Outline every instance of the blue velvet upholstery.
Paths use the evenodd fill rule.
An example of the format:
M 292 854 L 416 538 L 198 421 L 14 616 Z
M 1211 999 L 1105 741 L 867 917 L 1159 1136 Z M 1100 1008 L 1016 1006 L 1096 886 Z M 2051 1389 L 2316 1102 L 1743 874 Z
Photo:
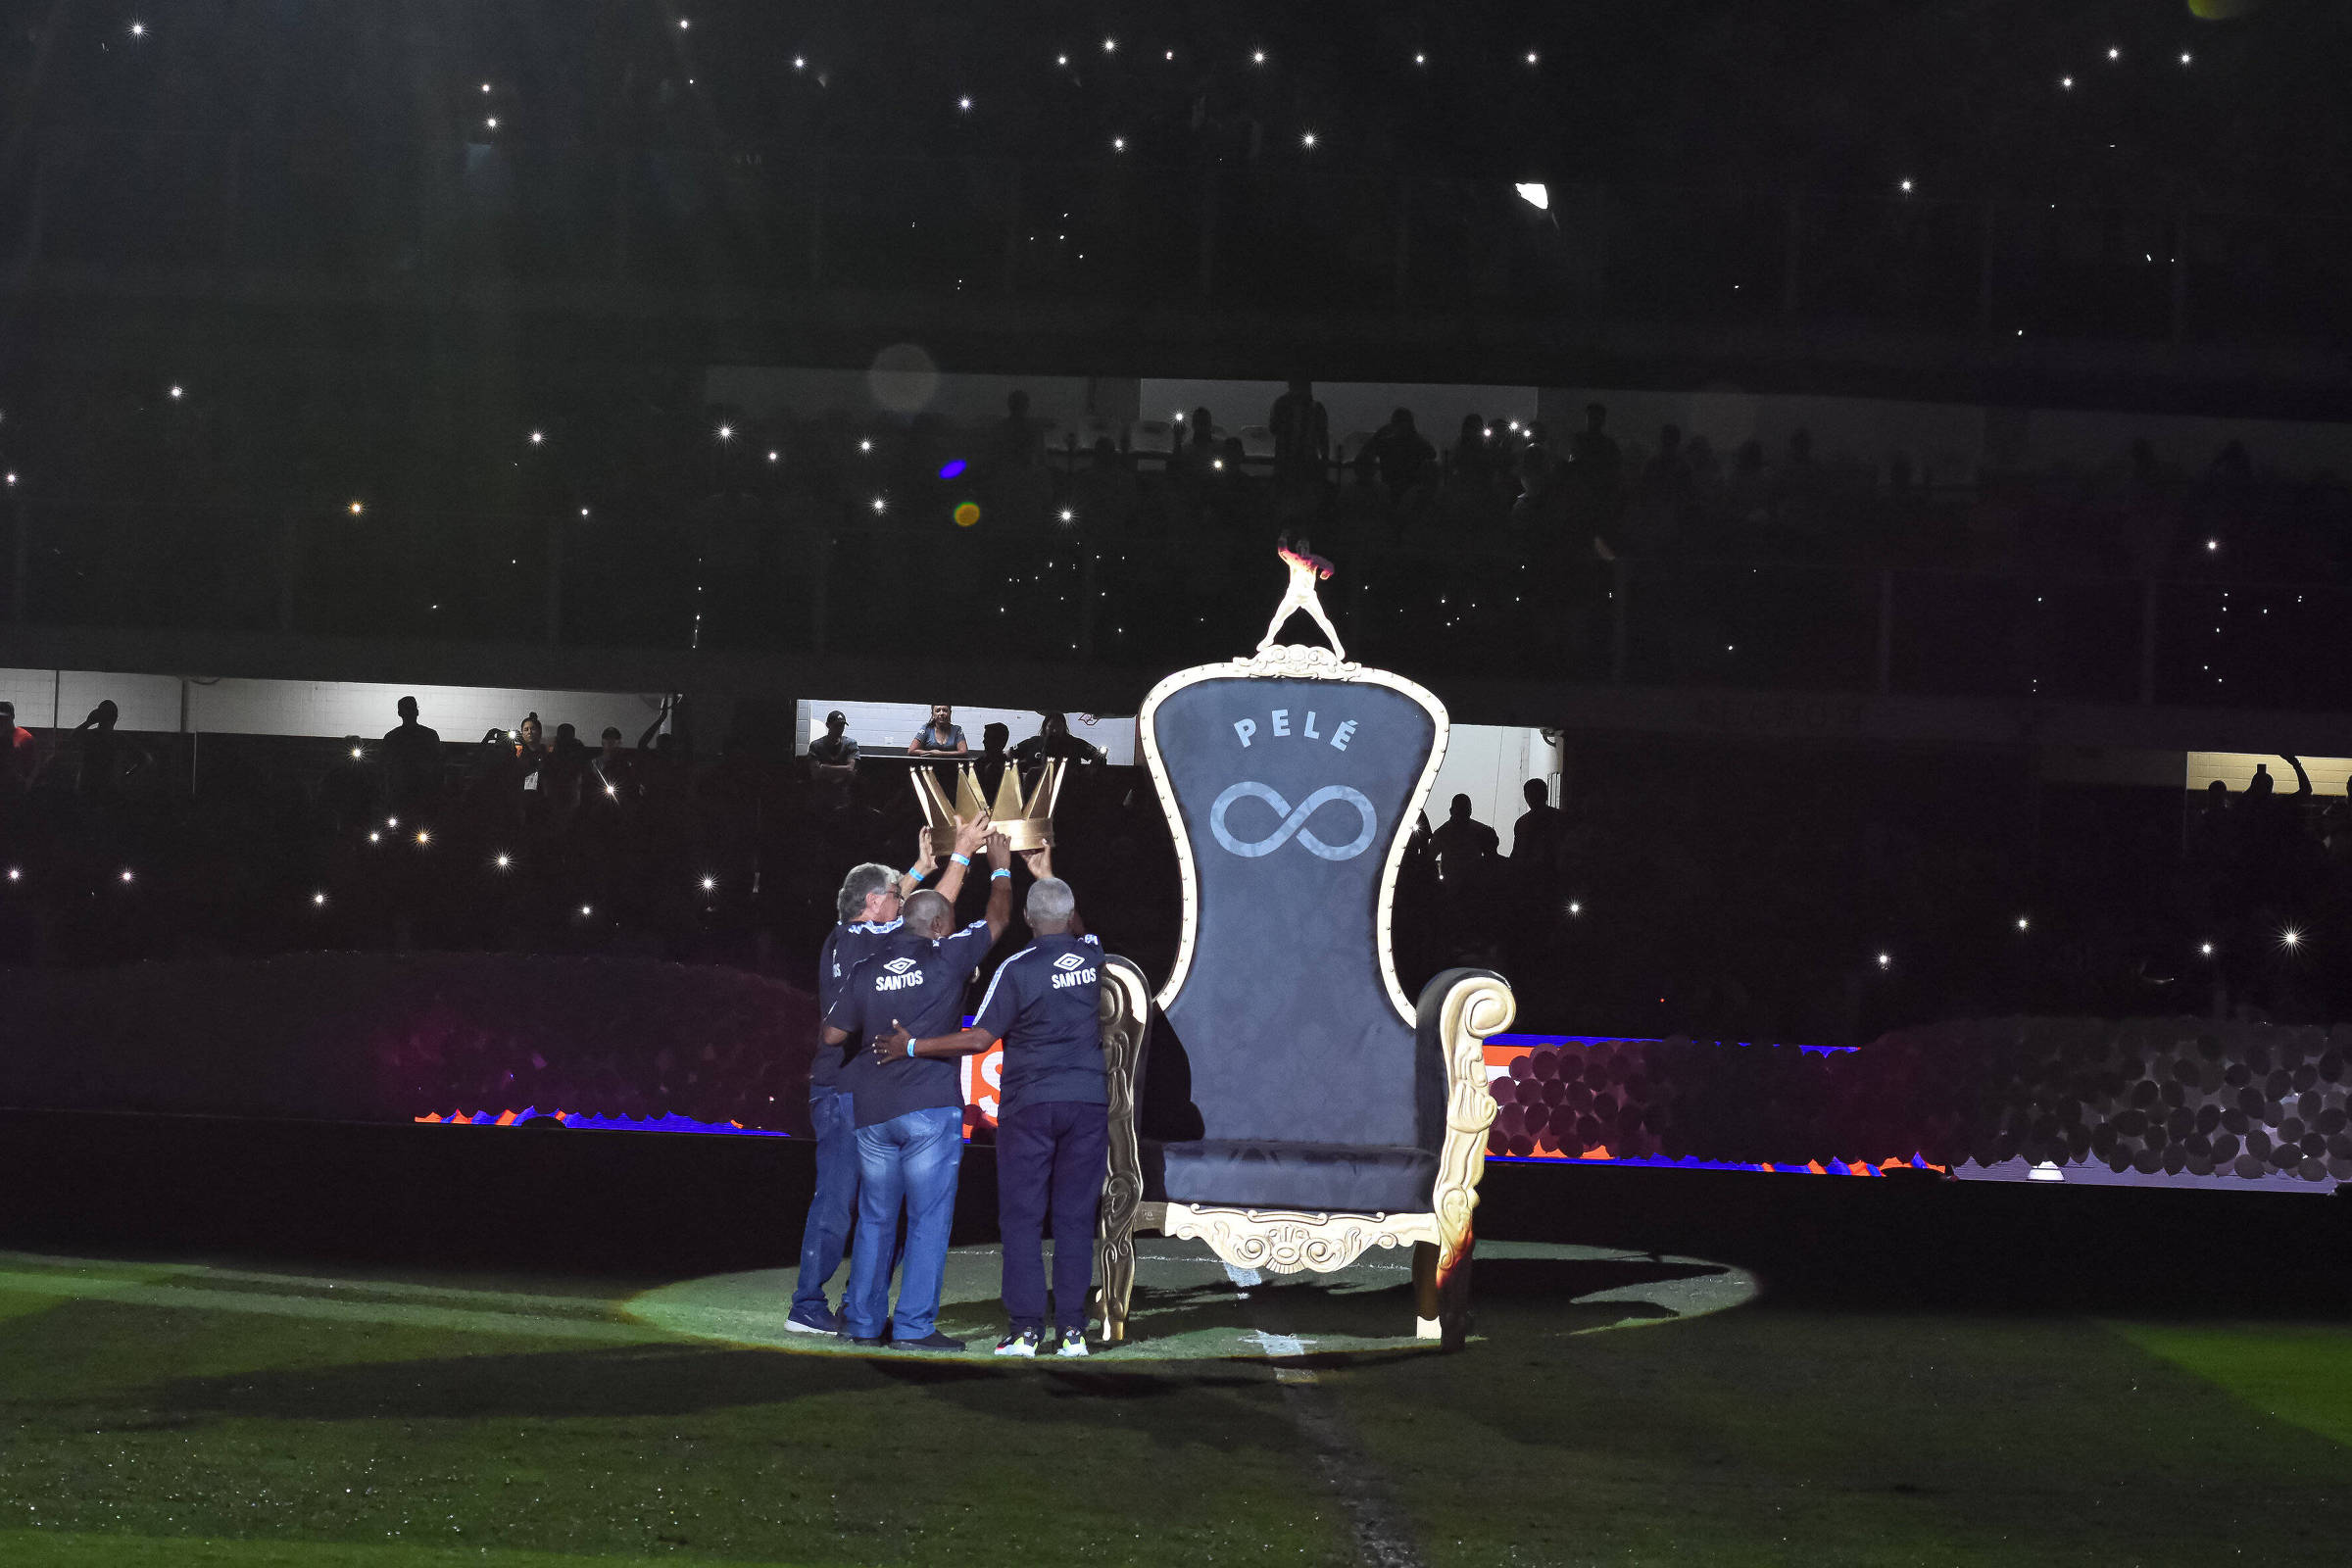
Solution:
M 1173 826 L 1190 847 L 1197 904 L 1193 961 L 1152 1028 L 1137 1091 L 1147 1199 L 1312 1211 L 1428 1212 L 1444 1127 L 1445 1062 L 1434 1037 L 1401 1015 L 1385 983 L 1378 925 L 1385 871 L 1395 846 L 1411 828 L 1412 800 L 1437 740 L 1438 717 L 1411 693 L 1381 684 L 1238 676 L 1201 680 L 1172 691 L 1150 711 L 1152 752 L 1176 804 Z
M 1145 1146 L 1146 1189 L 1167 1199 L 1214 1205 L 1316 1211 L 1427 1212 L 1430 1207 L 1438 1158 L 1434 1152 L 1415 1148 L 1351 1147 L 1291 1143 L 1203 1140 L 1182 1143 L 1152 1143 Z

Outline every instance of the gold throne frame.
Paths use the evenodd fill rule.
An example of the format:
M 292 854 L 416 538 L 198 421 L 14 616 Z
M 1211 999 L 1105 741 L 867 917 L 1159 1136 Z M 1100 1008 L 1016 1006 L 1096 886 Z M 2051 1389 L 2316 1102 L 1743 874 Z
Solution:
M 1339 1271 L 1372 1248 L 1412 1247 L 1417 1338 L 1459 1344 L 1467 1331 L 1467 1261 L 1489 1130 L 1497 1110 L 1485 1072 L 1483 1040 L 1508 1027 L 1516 1008 L 1508 984 L 1489 973 L 1466 973 L 1454 981 L 1440 1002 L 1437 1026 L 1446 1081 L 1446 1121 L 1429 1209 L 1405 1213 L 1261 1209 L 1178 1201 L 1145 1201 L 1135 1084 L 1152 1005 L 1172 1002 L 1189 973 L 1198 940 L 1199 880 L 1188 834 L 1173 833 L 1179 859 L 1183 917 L 1177 957 L 1156 998 L 1131 963 L 1110 964 L 1102 993 L 1102 1020 L 1109 1098 L 1109 1167 L 1098 1233 L 1104 1342 L 1125 1340 L 1134 1268 L 1133 1236 L 1144 1231 L 1205 1242 L 1228 1265 L 1279 1273 Z M 1433 694 L 1401 676 L 1343 661 L 1323 648 L 1287 645 L 1247 658 L 1176 671 L 1154 686 L 1139 712 L 1138 735 L 1165 814 L 1173 825 L 1182 820 L 1159 748 L 1155 720 L 1158 708 L 1172 694 L 1202 681 L 1238 678 L 1306 678 L 1392 688 L 1420 703 L 1436 726 L 1430 756 L 1399 816 L 1380 884 L 1375 924 L 1381 977 L 1402 1020 L 1418 1032 L 1419 1020 L 1396 976 L 1391 938 L 1395 889 L 1404 854 L 1446 750 L 1450 721 Z

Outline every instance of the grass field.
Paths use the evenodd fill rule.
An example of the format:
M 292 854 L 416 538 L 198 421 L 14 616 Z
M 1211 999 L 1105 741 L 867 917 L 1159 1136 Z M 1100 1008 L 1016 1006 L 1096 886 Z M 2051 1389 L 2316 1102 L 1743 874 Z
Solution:
M 1135 1348 L 1082 1363 L 1014 1364 L 746 1347 L 720 1317 L 760 1309 L 760 1276 L 616 1285 L 579 1280 L 0 1255 L 0 1564 L 544 1564 L 647 1560 L 797 1563 L 1987 1564 L 2342 1563 L 2352 1557 L 2352 1335 L 2342 1325 L 1828 1308 L 1731 1287 L 1733 1270 L 1493 1246 L 1481 1256 L 1479 1340 L 1458 1355 L 1374 1348 L 1403 1307 L 1402 1277 L 1236 1284 L 1210 1260 L 1166 1254 Z M 960 1258 L 944 1326 L 978 1334 L 997 1328 L 985 1253 Z M 1641 1280 L 1716 1289 L 1695 1316 Z

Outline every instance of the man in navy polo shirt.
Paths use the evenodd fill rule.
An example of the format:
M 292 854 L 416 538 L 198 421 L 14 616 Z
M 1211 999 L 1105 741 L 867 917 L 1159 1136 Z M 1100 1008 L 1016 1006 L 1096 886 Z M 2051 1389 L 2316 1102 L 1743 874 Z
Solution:
M 826 1300 L 826 1287 L 842 1261 L 856 1204 L 858 1167 L 850 1096 L 837 1083 L 841 1055 L 819 1045 L 811 1069 L 809 1114 L 815 1140 L 816 1184 L 805 1224 L 797 1284 L 785 1327 L 791 1332 L 833 1335 L 840 1322 Z M 901 929 L 901 905 L 932 870 L 937 851 L 926 828 L 920 858 L 904 875 L 883 864 L 867 863 L 852 868 L 837 895 L 838 924 L 826 939 L 816 963 L 819 1027 L 834 1005 L 852 969 Z M 985 812 L 973 822 L 958 822 L 953 856 L 937 890 L 952 904 L 958 895 L 971 855 L 992 829 Z
M 946 1032 L 959 1022 L 964 988 L 1010 920 L 1009 848 L 1002 835 L 992 835 L 987 846 L 992 872 L 986 918 L 949 936 L 954 906 L 938 893 L 919 891 L 906 901 L 901 928 L 853 970 L 823 1029 L 821 1049 L 844 1058 L 838 1083 L 853 1099 L 859 1184 L 858 1225 L 841 1315 L 843 1334 L 861 1346 L 880 1346 L 886 1315 L 895 1347 L 958 1351 L 964 1343 L 936 1331 L 962 1144 L 963 1096 L 955 1062 L 902 1052 L 892 1056 L 864 1049 L 878 1037 L 914 1031 Z M 893 1250 L 902 1202 L 906 1214 L 906 1242 L 896 1313 L 887 1311 Z
M 1004 1045 L 997 1137 L 1004 1300 L 1011 1323 L 994 1353 L 1031 1358 L 1039 1352 L 1047 1309 L 1042 1239 L 1050 1208 L 1056 1243 L 1054 1269 L 1054 1350 L 1061 1356 L 1086 1356 L 1085 1330 L 1100 1200 L 1106 1174 L 1107 1096 L 1098 1011 L 1101 952 L 1095 938 L 1080 933 L 1070 886 L 1051 876 L 1050 850 L 1025 858 L 1041 877 L 1026 896 L 1025 912 L 1036 940 L 999 966 L 970 1030 L 909 1041 L 903 1029 L 875 1044 L 877 1055 L 903 1050 L 916 1056 L 950 1057 L 977 1053 L 999 1038 Z

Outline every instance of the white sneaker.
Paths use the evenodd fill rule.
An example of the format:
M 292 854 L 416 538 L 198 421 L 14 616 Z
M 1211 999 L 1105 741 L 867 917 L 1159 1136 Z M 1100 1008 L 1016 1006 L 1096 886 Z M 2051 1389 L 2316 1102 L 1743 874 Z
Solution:
M 1073 1329 L 1064 1331 L 1060 1338 L 1055 1354 L 1061 1357 L 1085 1357 L 1091 1353 L 1083 1330 Z
M 1038 1353 L 1042 1338 L 1037 1330 L 1024 1330 L 1015 1332 L 1008 1332 L 994 1348 L 994 1355 L 1024 1358 L 1034 1358 Z

